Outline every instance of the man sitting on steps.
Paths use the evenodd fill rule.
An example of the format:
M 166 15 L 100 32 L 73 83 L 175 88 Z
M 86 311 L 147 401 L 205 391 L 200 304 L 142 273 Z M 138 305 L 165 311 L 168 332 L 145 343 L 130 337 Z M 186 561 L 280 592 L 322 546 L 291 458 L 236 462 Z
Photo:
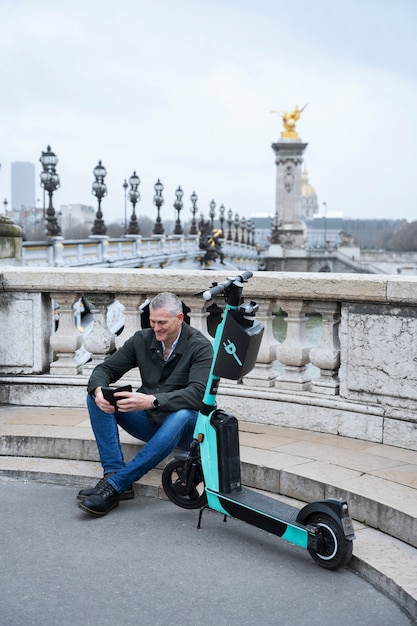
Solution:
M 150 327 L 136 332 L 123 346 L 94 369 L 88 384 L 87 404 L 103 470 L 104 476 L 95 487 L 81 490 L 78 495 L 81 510 L 96 516 L 103 516 L 118 505 L 120 500 L 126 500 L 134 497 L 132 483 L 139 479 L 164 459 L 176 448 L 187 450 L 192 439 L 197 415 L 201 406 L 213 356 L 212 344 L 201 332 L 185 324 L 181 300 L 174 293 L 164 292 L 156 296 L 150 303 Z M 137 392 L 119 392 L 115 394 L 117 409 L 104 398 L 102 388 L 115 382 L 132 369 L 139 368 L 142 383 Z M 119 438 L 118 425 L 134 437 L 147 443 L 127 465 L 124 461 Z

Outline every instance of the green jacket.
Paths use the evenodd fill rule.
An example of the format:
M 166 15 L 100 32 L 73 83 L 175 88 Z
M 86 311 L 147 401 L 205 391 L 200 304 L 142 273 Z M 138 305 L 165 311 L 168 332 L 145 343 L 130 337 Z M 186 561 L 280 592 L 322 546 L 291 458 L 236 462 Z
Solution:
M 99 386 L 107 386 L 118 380 L 131 369 L 138 367 L 142 383 L 138 391 L 155 396 L 160 404 L 159 408 L 149 412 L 155 422 L 160 425 L 167 414 L 182 409 L 200 410 L 213 356 L 212 344 L 201 332 L 183 322 L 180 338 L 174 351 L 165 363 L 163 356 L 162 345 L 156 338 L 151 328 L 138 331 L 118 350 L 106 359 L 93 370 L 88 385 L 89 394 Z

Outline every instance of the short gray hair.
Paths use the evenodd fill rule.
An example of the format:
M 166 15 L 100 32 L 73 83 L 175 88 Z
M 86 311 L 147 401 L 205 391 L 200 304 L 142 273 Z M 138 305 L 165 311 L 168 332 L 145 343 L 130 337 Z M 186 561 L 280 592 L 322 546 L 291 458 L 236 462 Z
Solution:
M 155 311 L 163 308 L 167 309 L 172 316 L 175 316 L 180 313 L 183 313 L 183 306 L 181 301 L 179 297 L 173 293 L 169 292 L 162 292 L 153 298 L 150 304 L 150 308 Z

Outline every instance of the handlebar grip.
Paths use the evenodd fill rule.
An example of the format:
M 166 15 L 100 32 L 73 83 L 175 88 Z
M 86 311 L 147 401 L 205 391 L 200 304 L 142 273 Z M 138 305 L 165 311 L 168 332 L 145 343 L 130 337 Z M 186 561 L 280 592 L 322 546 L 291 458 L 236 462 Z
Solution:
M 202 295 L 204 300 L 209 300 L 217 295 L 224 293 L 225 290 L 230 287 L 231 284 L 240 279 L 241 282 L 246 282 L 253 276 L 253 272 L 246 270 L 236 277 L 227 279 L 223 282 L 218 284 L 219 285 L 214 285 L 210 288 L 204 291 Z
M 232 281 L 233 280 L 229 279 L 221 283 L 210 288 L 203 292 L 203 299 L 208 301 L 209 300 L 217 295 L 221 294 L 223 293 L 225 288 L 227 288 L 231 283 Z
M 253 272 L 247 270 L 243 272 L 242 273 L 240 276 L 242 280 L 242 282 L 246 282 L 247 281 L 253 276 Z

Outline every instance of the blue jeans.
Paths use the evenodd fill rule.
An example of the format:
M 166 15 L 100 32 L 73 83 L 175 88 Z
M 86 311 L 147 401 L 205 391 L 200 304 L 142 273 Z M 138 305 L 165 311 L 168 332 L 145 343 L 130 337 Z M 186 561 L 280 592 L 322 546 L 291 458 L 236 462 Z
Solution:
M 88 394 L 87 405 L 92 427 L 95 437 L 104 474 L 111 472 L 117 472 L 109 480 L 110 484 L 121 494 L 128 489 L 134 481 L 139 479 L 169 455 L 175 448 L 188 449 L 192 440 L 198 412 L 184 409 L 171 413 L 165 417 L 160 428 L 154 424 L 146 411 L 138 411 L 123 413 L 117 411 L 112 414 L 105 413 L 98 407 L 93 399 Z M 119 438 L 118 425 L 135 438 L 147 442 L 132 460 L 125 464 Z

